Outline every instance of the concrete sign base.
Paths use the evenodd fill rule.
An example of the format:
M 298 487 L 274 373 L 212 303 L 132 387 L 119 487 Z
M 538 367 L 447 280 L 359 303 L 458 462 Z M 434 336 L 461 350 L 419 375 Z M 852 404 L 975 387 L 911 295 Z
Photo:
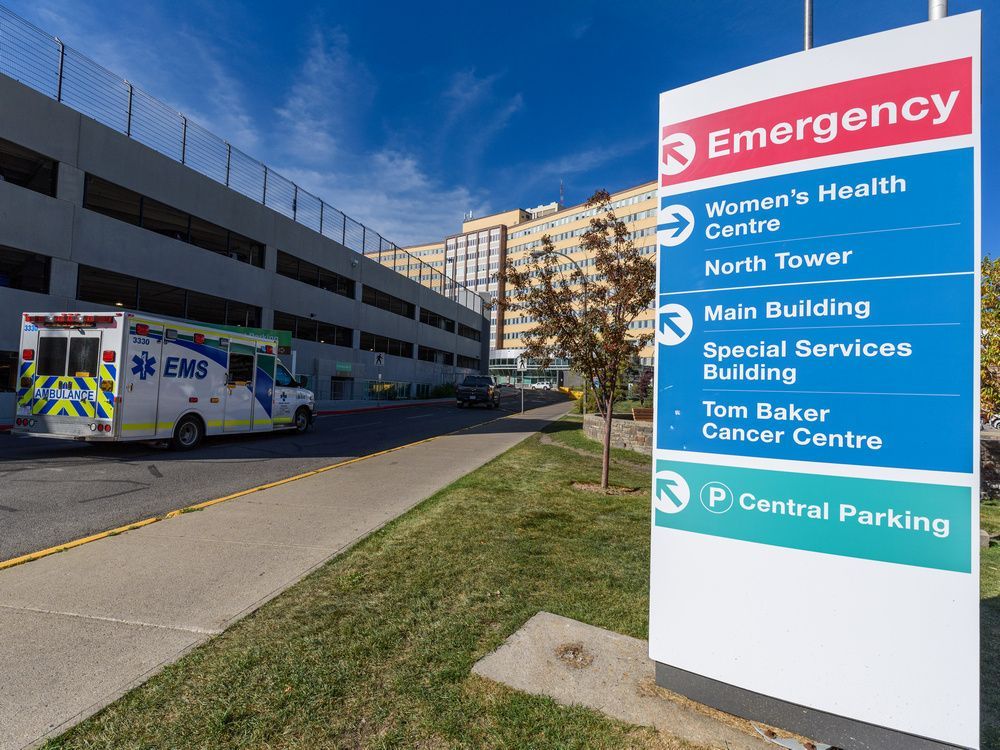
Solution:
M 937 742 L 779 700 L 657 662 L 655 669 L 657 685 L 719 710 L 821 740 L 844 750 L 959 750 L 960 746 Z

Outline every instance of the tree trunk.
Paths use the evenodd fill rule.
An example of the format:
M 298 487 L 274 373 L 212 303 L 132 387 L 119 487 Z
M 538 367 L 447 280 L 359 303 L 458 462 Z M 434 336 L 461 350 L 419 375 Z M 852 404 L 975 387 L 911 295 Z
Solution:
M 610 445 L 611 438 L 612 416 L 612 411 L 613 401 L 604 405 L 604 428 L 603 445 L 602 464 L 601 489 L 607 489 L 609 485 Z

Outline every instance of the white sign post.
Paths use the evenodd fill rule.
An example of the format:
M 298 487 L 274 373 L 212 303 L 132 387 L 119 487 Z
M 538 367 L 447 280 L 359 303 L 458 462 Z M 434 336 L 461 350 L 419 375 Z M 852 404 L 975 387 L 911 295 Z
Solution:
M 524 374 L 527 370 L 527 360 L 523 355 L 517 359 L 517 369 L 521 374 L 521 385 L 520 389 L 521 403 L 521 413 L 524 413 Z
M 666 92 L 660 98 L 657 344 L 650 605 L 650 651 L 660 684 L 695 699 L 848 749 L 909 750 L 979 747 L 979 504 L 980 14 L 970 13 L 809 50 Z

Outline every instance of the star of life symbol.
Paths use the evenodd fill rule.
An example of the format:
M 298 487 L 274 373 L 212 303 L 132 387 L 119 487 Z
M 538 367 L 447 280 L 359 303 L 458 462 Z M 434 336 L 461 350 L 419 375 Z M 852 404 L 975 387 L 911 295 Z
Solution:
M 131 369 L 132 374 L 137 374 L 143 382 L 148 377 L 152 377 L 155 373 L 154 367 L 157 361 L 155 357 L 151 357 L 148 352 L 144 350 L 138 355 L 133 355 L 132 360 L 133 366 Z

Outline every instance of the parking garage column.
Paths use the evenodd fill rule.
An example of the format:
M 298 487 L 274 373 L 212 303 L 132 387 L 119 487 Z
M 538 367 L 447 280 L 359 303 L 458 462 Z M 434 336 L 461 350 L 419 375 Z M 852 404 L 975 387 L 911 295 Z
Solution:
M 264 270 L 273 276 L 276 272 L 277 264 L 277 249 L 274 245 L 266 244 L 264 250 L 263 262 Z M 261 326 L 268 329 L 273 328 L 274 316 L 273 296 L 269 298 L 271 304 L 262 306 L 261 313 Z
M 82 208 L 84 193 L 85 175 L 83 171 L 63 162 L 58 162 L 58 169 L 56 195 L 58 199 L 66 201 Z
M 78 263 L 69 260 L 53 257 L 50 261 L 50 275 L 49 294 L 58 300 L 50 304 L 61 310 L 81 309 L 88 307 L 88 303 L 76 302 L 78 279 Z

